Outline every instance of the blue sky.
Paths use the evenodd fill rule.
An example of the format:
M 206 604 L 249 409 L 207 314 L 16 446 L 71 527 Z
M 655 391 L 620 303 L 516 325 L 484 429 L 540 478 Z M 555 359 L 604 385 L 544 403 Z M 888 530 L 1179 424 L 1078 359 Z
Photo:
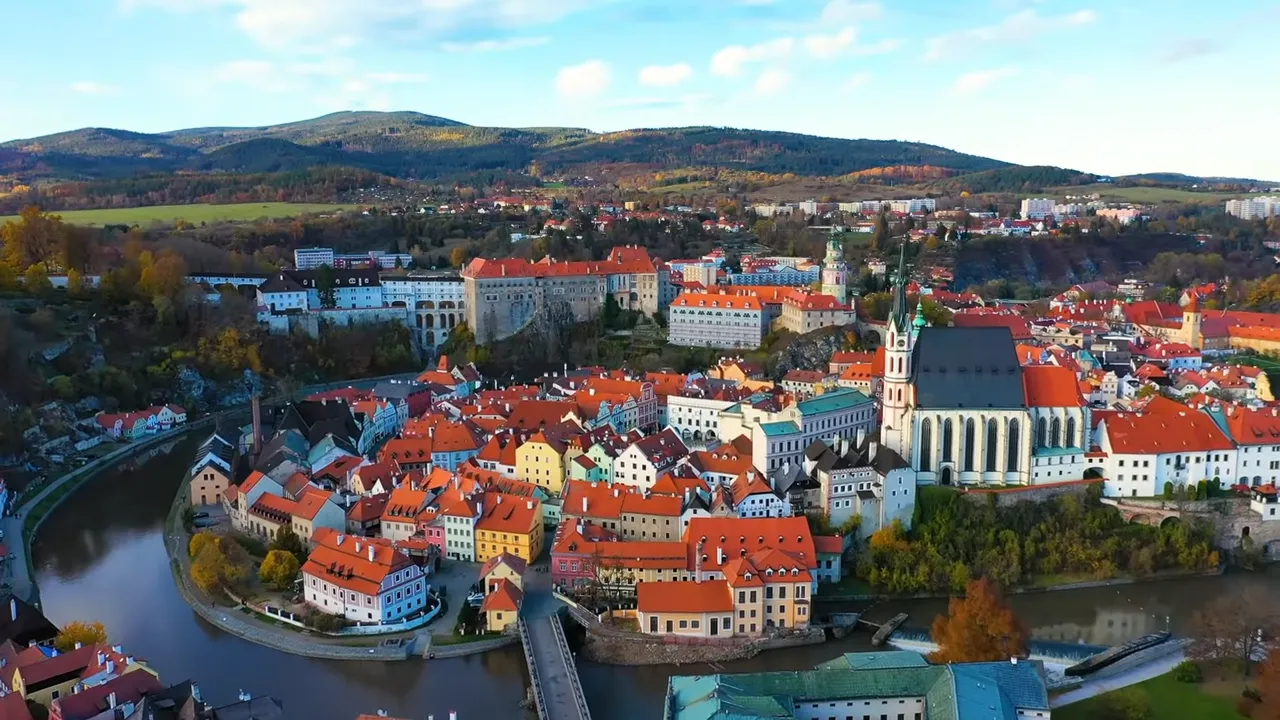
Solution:
M 731 0 L 8 0 L 5 11 L 10 72 L 0 82 L 0 139 L 28 137 L 91 125 L 153 132 L 193 126 L 266 124 L 303 119 L 340 109 L 415 110 L 477 125 L 586 127 L 595 130 L 704 124 L 793 131 L 820 135 L 922 141 L 1023 164 L 1050 164 L 1109 174 L 1160 171 L 1280 179 L 1280 93 L 1275 92 L 1280 0 Z

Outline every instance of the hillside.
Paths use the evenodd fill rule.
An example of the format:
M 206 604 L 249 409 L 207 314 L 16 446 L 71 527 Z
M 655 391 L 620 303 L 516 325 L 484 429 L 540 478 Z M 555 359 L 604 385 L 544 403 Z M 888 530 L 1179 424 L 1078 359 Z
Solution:
M 825 138 L 791 133 L 707 127 L 640 129 L 601 134 L 578 128 L 510 128 L 478 127 L 420 113 L 343 112 L 301 122 L 251 128 L 200 128 L 148 134 L 109 129 L 89 128 L 0 144 L 0 173 L 19 180 L 121 178 L 147 173 L 204 172 L 275 172 L 322 166 L 346 166 L 406 178 L 435 179 L 482 171 L 524 172 L 535 162 L 542 173 L 571 175 L 613 164 L 644 165 L 654 170 L 696 166 L 810 176 L 838 176 L 876 168 L 929 166 L 934 174 L 958 175 L 1008 167 L 1007 163 L 925 144 L 883 140 Z

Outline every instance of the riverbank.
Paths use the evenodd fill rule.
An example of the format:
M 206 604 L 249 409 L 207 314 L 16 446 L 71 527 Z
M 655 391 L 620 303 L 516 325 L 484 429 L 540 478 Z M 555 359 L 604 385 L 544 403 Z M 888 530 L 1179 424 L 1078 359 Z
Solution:
M 1086 581 L 1069 581 L 1009 588 L 1004 590 L 1005 595 L 1021 595 L 1101 588 L 1174 580 L 1218 576 L 1225 573 L 1226 567 L 1224 563 L 1215 569 L 1209 570 L 1176 570 L 1164 571 L 1142 576 L 1128 576 Z M 814 604 L 858 602 L 876 602 L 914 600 L 938 600 L 952 597 L 951 593 L 889 594 L 865 593 L 819 593 L 814 596 Z

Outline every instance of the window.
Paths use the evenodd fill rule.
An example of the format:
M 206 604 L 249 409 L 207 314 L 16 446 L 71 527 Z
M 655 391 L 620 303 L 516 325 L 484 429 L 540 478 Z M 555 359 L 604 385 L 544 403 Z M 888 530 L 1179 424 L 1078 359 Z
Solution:
M 931 464 L 932 456 L 932 422 L 930 418 L 925 418 L 921 424 L 921 435 L 919 457 L 919 469 L 924 472 L 928 472 L 932 470 Z
M 1037 420 L 1036 429 L 1036 447 L 1048 447 L 1048 426 L 1047 421 L 1043 416 Z
M 990 418 L 987 423 L 987 429 L 984 452 L 985 456 L 985 462 L 984 469 L 989 472 L 995 472 L 998 468 L 998 426 L 996 418 Z
M 975 444 L 976 438 L 976 425 L 973 418 L 969 418 L 965 421 L 964 436 L 963 461 L 963 467 L 964 471 L 972 471 L 974 467 Z
M 953 422 L 951 418 L 947 418 L 943 421 L 942 440 L 942 459 L 944 462 L 953 460 L 953 449 L 954 445 L 953 428 Z
M 1011 472 L 1016 472 L 1019 468 L 1019 426 L 1017 418 L 1010 418 L 1008 425 L 1007 450 L 1007 470 Z

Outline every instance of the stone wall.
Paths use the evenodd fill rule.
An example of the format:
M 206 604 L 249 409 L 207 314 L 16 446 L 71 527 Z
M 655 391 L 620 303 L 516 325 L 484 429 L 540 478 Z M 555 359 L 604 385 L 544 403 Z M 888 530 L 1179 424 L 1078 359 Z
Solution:
M 1043 502 L 1052 498 L 1067 495 L 1075 495 L 1083 498 L 1089 486 L 1103 482 L 1101 478 L 1049 484 L 1003 488 L 968 488 L 961 490 L 961 495 L 973 502 L 983 504 L 989 502 L 988 497 L 996 496 L 998 506 L 1005 507 L 1024 501 Z
M 744 639 L 722 639 L 678 638 L 592 629 L 587 635 L 583 648 L 585 656 L 595 662 L 618 665 L 643 665 L 722 662 L 750 658 L 764 650 L 819 644 L 826 640 L 822 629 L 815 628 L 805 633 L 756 640 Z

